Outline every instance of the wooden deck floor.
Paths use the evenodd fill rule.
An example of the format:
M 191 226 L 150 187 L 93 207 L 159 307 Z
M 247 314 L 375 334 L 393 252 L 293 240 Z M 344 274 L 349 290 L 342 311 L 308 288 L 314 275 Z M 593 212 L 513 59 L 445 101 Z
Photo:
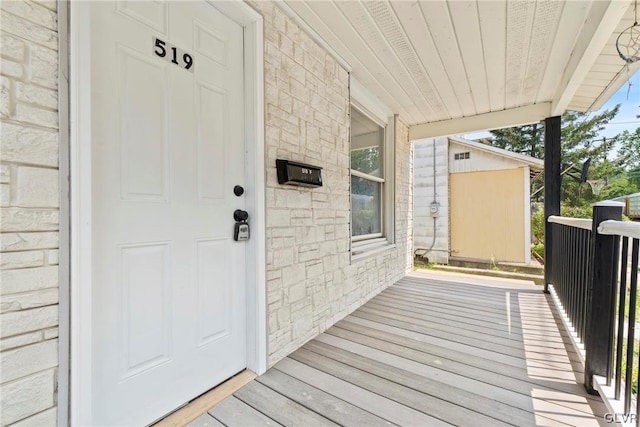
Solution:
M 548 297 L 532 284 L 510 280 L 436 272 L 416 272 L 383 292 L 358 310 L 248 384 L 195 421 L 190 426 L 314 426 L 318 425 L 380 426 L 384 425 L 417 426 L 460 425 L 464 426 L 531 425 L 559 425 L 586 426 L 607 425 L 603 419 L 606 410 L 601 400 L 585 392 L 577 356 Z

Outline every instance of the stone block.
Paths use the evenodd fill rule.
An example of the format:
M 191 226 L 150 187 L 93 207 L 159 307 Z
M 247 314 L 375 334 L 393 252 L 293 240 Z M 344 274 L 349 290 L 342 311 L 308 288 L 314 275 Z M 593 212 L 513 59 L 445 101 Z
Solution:
M 8 1 L 2 3 L 1 9 L 12 14 L 26 19 L 33 23 L 51 30 L 57 30 L 57 16 L 55 12 L 36 3 L 24 1 Z
M 57 91 L 21 82 L 16 82 L 16 99 L 20 102 L 35 104 L 42 107 L 57 110 L 58 104 Z
M 44 265 L 44 253 L 41 251 L 21 251 L 19 252 L 11 252 L 3 253 L 0 259 L 0 267 L 5 270 L 12 269 L 17 269 L 33 267 L 38 267 Z
M 29 332 L 31 332 L 58 325 L 58 306 L 48 306 L 35 309 L 4 313 L 0 315 L 0 336 L 4 338 Z
M 0 75 L 21 79 L 23 75 L 23 67 L 21 63 L 13 61 L 8 59 L 2 58 L 0 61 Z
M 0 19 L 0 23 L 3 31 L 19 37 L 26 40 L 31 41 L 51 49 L 57 49 L 58 40 L 56 31 L 49 29 L 10 13 L 2 13 Z M 6 2 L 10 4 L 15 2 Z
M 24 104 L 18 103 L 16 106 L 15 116 L 16 120 L 26 123 L 30 123 L 44 127 L 56 129 L 58 126 L 58 116 L 57 112 L 43 109 Z
M 57 76 L 58 70 L 57 65 L 57 52 L 49 48 L 30 43 L 30 66 L 31 82 L 51 88 L 57 88 Z
M 273 268 L 279 268 L 293 264 L 294 260 L 293 248 L 281 248 L 283 249 L 273 250 Z
M 304 264 L 297 264 L 282 268 L 282 280 L 283 286 L 288 287 L 300 283 L 304 281 L 306 277 L 306 269 Z
M 58 136 L 56 130 L 47 130 L 21 126 L 16 124 L 8 123 L 3 123 L 0 129 L 0 133 L 2 141 L 2 156 L 4 161 L 47 166 L 58 167 Z
M 24 62 L 25 56 L 25 42 L 9 34 L 3 32 L 0 36 L 0 44 L 2 45 L 2 49 L 0 53 L 2 56 L 18 63 Z
M 57 340 L 49 340 L 22 347 L 2 352 L 0 355 L 0 382 L 3 383 L 27 376 L 47 369 L 56 367 L 58 363 L 58 344 Z
M 59 330 L 58 326 L 53 328 L 47 329 L 43 331 L 43 339 L 48 340 L 59 337 Z
M 38 249 L 51 249 L 58 248 L 59 242 L 58 232 L 37 232 L 33 233 L 4 233 L 0 234 L 0 251 L 4 252 L 13 251 L 20 251 Z
M 8 118 L 11 114 L 11 82 L 9 78 L 5 76 L 0 76 L 0 117 L 4 118 Z
M 0 272 L 2 286 L 0 286 L 0 295 L 6 295 L 32 291 L 42 289 L 57 287 L 58 283 L 58 266 L 47 266 L 43 267 L 14 270 L 5 270 Z
M 57 424 L 57 409 L 54 407 L 48 409 L 30 417 L 24 419 L 12 425 L 12 427 L 32 427 L 53 426 Z
M 303 299 L 306 295 L 306 287 L 304 281 L 288 288 L 288 299 L 289 303 L 297 302 Z
M 0 205 L 3 206 L 8 206 L 10 205 L 11 193 L 11 186 L 8 184 L 0 184 Z
M 58 265 L 59 261 L 59 251 L 56 249 L 52 250 L 47 251 L 47 263 L 50 265 Z
M 0 340 L 0 351 L 4 351 L 10 349 L 20 347 L 38 342 L 43 340 L 43 331 L 37 331 L 29 333 L 15 336 Z
M 0 313 L 24 310 L 40 307 L 53 305 L 58 303 L 58 288 L 50 288 L 41 290 L 7 295 L 3 296 L 0 302 Z
M 267 209 L 266 217 L 267 227 L 288 227 L 290 224 L 290 212 L 285 209 Z
M 11 183 L 10 182 L 10 176 L 11 174 L 9 165 L 0 165 L 0 183 L 5 184 Z M 2 154 L 3 154 L 4 157 L 4 151 Z
M 0 395 L 0 425 L 8 425 L 50 408 L 54 406 L 55 370 L 50 368 L 49 370 L 42 372 L 2 385 L 2 392 Z
M 57 231 L 59 228 L 59 211 L 51 209 L 21 208 L 0 208 L 0 223 L 1 231 L 6 232 L 37 231 Z
M 19 167 L 17 170 L 17 187 L 15 205 L 22 207 L 37 207 L 41 208 L 50 207 L 59 207 L 59 175 L 57 170 L 29 167 Z

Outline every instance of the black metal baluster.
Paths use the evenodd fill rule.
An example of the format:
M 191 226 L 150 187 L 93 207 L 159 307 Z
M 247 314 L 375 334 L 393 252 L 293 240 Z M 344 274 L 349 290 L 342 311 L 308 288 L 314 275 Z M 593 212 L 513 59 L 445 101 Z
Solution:
M 624 236 L 622 243 L 621 274 L 620 272 L 620 291 L 618 307 L 618 321 L 615 363 L 615 399 L 620 400 L 621 384 L 621 376 L 623 351 L 624 331 L 624 325 L 625 307 L 627 284 L 626 275 L 628 259 L 628 238 Z
M 579 298 L 578 327 L 577 333 L 582 341 L 584 338 L 584 320 L 586 303 L 585 305 L 586 271 L 587 265 L 586 261 L 588 241 L 588 234 L 586 230 L 580 228 L 579 235 L 579 265 L 578 280 L 580 285 L 579 294 Z
M 582 342 L 585 343 L 587 332 L 587 320 L 589 307 L 587 301 L 588 303 L 588 292 L 589 278 L 591 266 L 590 262 L 591 258 L 591 252 L 592 250 L 590 242 L 591 242 L 591 231 L 586 232 L 586 239 L 585 246 L 586 250 L 585 259 L 585 267 L 583 270 L 584 296 L 585 305 L 583 313 L 583 334 L 581 338 Z
M 640 239 L 632 239 L 632 253 L 631 272 L 630 283 L 632 290 L 637 289 L 638 281 L 638 276 L 640 272 L 638 268 L 640 259 Z M 632 344 L 635 345 L 635 318 L 632 320 L 630 315 L 629 320 L 630 328 L 629 335 L 630 335 Z M 638 417 L 640 414 L 640 400 L 636 398 L 636 426 L 638 426 L 639 421 Z M 636 302 L 635 298 L 630 298 L 630 312 L 632 306 L 635 310 Z M 640 390 L 640 388 L 636 382 L 636 390 Z M 629 394 L 631 394 L 631 390 L 629 390 Z M 640 358 L 638 364 L 640 365 Z M 633 345 L 631 350 L 633 351 Z M 624 274 L 626 275 L 626 270 Z
M 576 227 L 571 227 L 569 231 L 568 241 L 569 249 L 568 253 L 569 255 L 567 276 L 571 287 L 571 322 L 575 330 L 576 322 L 577 294 L 576 282 L 575 277 L 575 264 L 576 258 L 575 237 Z
M 634 360 L 633 356 L 635 331 L 636 300 L 637 294 L 638 248 L 639 240 L 634 239 L 632 245 L 632 259 L 630 288 L 629 307 L 626 360 L 627 362 L 625 384 L 625 413 L 628 414 L 631 408 L 633 364 Z
M 572 314 L 572 292 L 571 283 L 569 277 L 569 266 L 571 258 L 570 247 L 570 239 L 571 227 L 565 227 L 565 232 L 563 242 L 563 246 L 562 250 L 565 256 L 561 265 L 562 270 L 565 284 L 567 289 L 567 315 L 569 316 L 569 320 L 573 323 Z

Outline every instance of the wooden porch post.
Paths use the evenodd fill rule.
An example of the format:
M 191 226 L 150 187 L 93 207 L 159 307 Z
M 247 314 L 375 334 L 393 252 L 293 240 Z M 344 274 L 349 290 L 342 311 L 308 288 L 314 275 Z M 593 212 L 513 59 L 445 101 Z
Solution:
M 550 215 L 560 215 L 561 159 L 561 116 L 550 117 L 545 119 L 544 160 L 544 207 L 545 229 L 545 269 L 545 279 L 544 292 L 548 294 L 548 285 L 551 281 L 553 265 L 552 240 L 551 224 L 547 221 Z

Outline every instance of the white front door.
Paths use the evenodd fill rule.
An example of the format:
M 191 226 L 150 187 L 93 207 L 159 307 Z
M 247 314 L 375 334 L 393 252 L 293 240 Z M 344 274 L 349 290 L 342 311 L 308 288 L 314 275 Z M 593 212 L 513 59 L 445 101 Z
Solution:
M 245 208 L 244 196 L 234 194 L 234 185 L 245 186 L 243 118 L 243 29 L 206 2 L 117 1 L 91 3 L 90 22 L 91 66 L 92 210 L 92 281 L 92 285 L 91 418 L 94 425 L 142 425 L 150 423 L 228 378 L 246 367 L 245 242 L 235 242 L 233 211 Z

